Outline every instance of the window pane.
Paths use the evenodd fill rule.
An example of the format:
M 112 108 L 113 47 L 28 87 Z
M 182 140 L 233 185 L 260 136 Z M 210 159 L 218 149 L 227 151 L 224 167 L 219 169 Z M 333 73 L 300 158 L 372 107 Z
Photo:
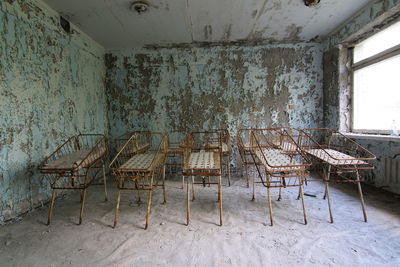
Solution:
M 355 46 L 354 51 L 354 64 L 369 57 L 379 53 L 385 50 L 400 44 L 400 21 L 391 26 L 367 39 Z
M 399 130 L 400 122 L 400 55 L 399 55 L 361 69 L 354 72 L 354 115 L 353 128 L 356 130 L 391 130 L 394 119 Z

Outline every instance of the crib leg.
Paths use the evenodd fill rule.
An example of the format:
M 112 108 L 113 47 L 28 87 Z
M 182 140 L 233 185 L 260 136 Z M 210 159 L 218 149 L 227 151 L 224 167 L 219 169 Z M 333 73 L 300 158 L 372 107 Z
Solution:
M 299 200 L 301 196 L 301 191 L 303 190 L 299 188 L 298 197 L 297 195 L 297 200 Z
M 211 186 L 210 182 L 211 184 L 211 178 L 212 177 L 208 176 L 208 187 L 212 187 Z
M 189 225 L 190 217 L 190 198 L 189 181 L 191 179 L 187 179 L 186 189 L 187 189 L 186 191 L 187 195 L 186 204 L 187 212 L 186 216 L 187 218 L 186 223 L 187 227 Z
M 215 202 L 219 202 L 220 201 L 220 197 L 219 184 L 217 185 L 218 187 L 218 191 L 217 189 L 218 194 L 217 201 Z M 217 178 L 218 184 L 219 182 L 219 178 Z
M 249 181 L 248 170 L 246 162 L 244 165 L 246 178 L 247 186 L 249 189 Z
M 196 200 L 195 199 L 194 188 L 194 176 L 190 177 L 192 178 L 192 184 L 191 182 L 192 192 L 192 201 Z
M 303 190 L 303 186 L 301 183 L 299 189 L 300 192 L 302 204 L 304 219 L 304 223 L 306 226 L 307 222 L 307 216 L 305 206 L 304 195 Z
M 105 165 L 103 161 L 103 168 L 102 166 L 103 170 L 103 174 L 104 186 L 105 197 L 105 201 L 108 201 L 108 197 L 107 186 L 106 178 L 105 169 Z
M 270 192 L 270 188 L 269 186 L 267 187 L 268 193 L 268 199 L 269 211 L 270 221 L 270 225 L 273 226 L 273 220 L 272 205 L 271 197 Z
M 153 174 L 150 181 L 150 185 L 148 201 L 147 212 L 146 216 L 145 231 L 148 228 L 149 220 L 151 209 L 152 196 L 153 188 L 153 175 L 155 174 Z
M 330 222 L 332 223 L 334 222 L 333 217 L 330 198 L 329 181 L 331 168 L 331 164 L 330 166 L 329 164 L 328 169 L 327 171 L 325 167 L 324 169 L 325 183 L 325 194 L 328 200 L 328 204 L 330 217 Z
M 122 179 L 124 178 L 120 178 L 119 180 L 119 184 L 117 190 L 117 199 L 115 215 L 114 220 L 114 228 L 116 227 L 118 220 L 119 213 L 120 201 L 121 191 L 122 183 Z
M 253 193 L 252 197 L 252 201 L 255 201 L 255 178 L 253 174 L 252 179 Z
M 364 221 L 367 222 L 367 215 L 366 213 L 364 201 L 363 194 L 361 186 L 360 178 L 358 170 L 356 171 L 357 179 L 357 184 L 360 197 L 361 204 L 364 218 Z
M 228 154 L 227 160 L 227 164 L 228 180 L 228 186 L 231 186 L 231 180 L 230 165 L 230 154 Z
M 223 223 L 222 216 L 222 183 L 221 179 L 222 180 L 221 176 L 219 176 L 218 185 L 218 190 L 219 202 L 220 218 L 220 225 L 221 227 Z
M 184 189 L 185 181 L 184 180 L 184 176 L 182 176 L 182 189 Z
M 333 222 L 333 217 L 331 207 L 330 195 L 329 190 L 329 184 L 330 183 L 326 182 L 326 190 L 327 194 L 328 202 L 330 217 L 330 222 L 333 223 L 334 221 Z
M 165 165 L 163 165 L 163 197 L 164 199 L 163 204 L 167 203 L 166 202 L 166 192 L 165 177 Z
M 137 180 L 135 180 L 135 188 L 137 192 L 137 199 L 138 197 L 137 203 L 139 204 L 141 203 L 141 199 L 139 187 Z
M 82 222 L 82 221 L 84 209 L 85 202 L 86 192 L 87 189 L 85 188 L 86 189 L 82 189 L 84 190 L 80 192 L 82 192 L 81 203 L 80 213 L 79 222 L 79 226 Z
M 51 220 L 52 216 L 53 206 L 54 208 L 55 196 L 56 194 L 55 189 L 52 189 L 52 196 L 50 205 L 48 215 L 48 220 L 47 225 L 50 225 Z
M 281 193 L 282 189 L 283 188 L 279 187 L 279 193 L 277 201 L 280 201 L 281 199 Z

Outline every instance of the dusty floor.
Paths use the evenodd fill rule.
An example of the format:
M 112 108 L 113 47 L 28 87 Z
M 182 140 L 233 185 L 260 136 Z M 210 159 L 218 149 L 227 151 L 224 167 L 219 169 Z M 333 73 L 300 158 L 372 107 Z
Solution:
M 115 230 L 111 228 L 114 214 L 115 196 L 115 183 L 108 186 L 112 197 L 108 202 L 103 202 L 102 186 L 94 186 L 89 189 L 83 225 L 78 226 L 79 198 L 77 193 L 57 200 L 51 226 L 46 226 L 47 206 L 25 216 L 19 221 L 0 226 L 0 266 L 170 266 L 358 266 L 400 266 L 400 201 L 398 197 L 364 186 L 369 222 L 364 224 L 356 188 L 348 185 L 333 186 L 332 190 L 335 224 L 329 224 L 327 204 L 323 199 L 323 185 L 319 182 L 309 183 L 304 192 L 317 195 L 317 197 L 305 197 L 309 219 L 309 224 L 304 226 L 300 201 L 296 200 L 297 191 L 293 189 L 284 190 L 282 202 L 275 201 L 278 191 L 274 189 L 274 199 L 273 206 L 275 218 L 275 226 L 269 226 L 266 193 L 266 189 L 259 186 L 257 190 L 257 198 L 255 202 L 251 202 L 251 189 L 246 187 L 244 181 L 236 178 L 232 187 L 223 187 L 224 226 L 220 227 L 216 225 L 218 220 L 217 187 L 206 188 L 196 187 L 196 199 L 192 204 L 192 219 L 190 227 L 184 226 L 185 218 L 184 193 L 178 181 L 168 181 L 168 204 L 162 205 L 162 190 L 155 192 L 150 226 L 147 231 L 143 230 L 146 205 L 136 203 L 134 193 L 123 194 L 119 224 Z

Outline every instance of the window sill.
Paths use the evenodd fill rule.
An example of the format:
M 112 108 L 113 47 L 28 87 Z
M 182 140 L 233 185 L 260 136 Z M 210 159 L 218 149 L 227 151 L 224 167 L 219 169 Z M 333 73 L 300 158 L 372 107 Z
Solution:
M 374 140 L 387 141 L 400 142 L 400 136 L 383 135 L 377 134 L 369 134 L 351 133 L 341 133 L 347 137 L 351 138 L 360 139 Z

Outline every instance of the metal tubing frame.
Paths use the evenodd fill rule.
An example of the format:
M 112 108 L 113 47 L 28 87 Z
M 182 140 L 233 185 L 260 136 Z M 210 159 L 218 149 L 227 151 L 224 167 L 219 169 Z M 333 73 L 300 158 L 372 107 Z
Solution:
M 337 131 L 326 128 L 309 128 L 301 130 L 302 134 L 300 147 L 306 154 L 309 147 L 314 147 L 327 154 L 331 158 L 340 162 L 346 165 L 336 164 L 338 165 L 331 164 L 327 161 L 320 159 L 317 155 L 309 154 L 320 161 L 323 171 L 323 176 L 322 178 L 325 183 L 325 190 L 324 199 L 328 198 L 328 202 L 330 221 L 332 223 L 334 222 L 330 197 L 329 182 L 356 183 L 358 188 L 359 195 L 364 219 L 367 223 L 367 217 L 361 183 L 361 179 L 359 173 L 360 170 L 369 170 L 374 169 L 374 166 L 368 162 L 376 159 L 376 156 L 366 149 L 354 141 Z M 332 156 L 326 149 L 340 149 L 337 151 L 341 151 L 341 147 L 332 142 L 332 138 L 337 137 L 341 138 L 355 147 L 355 150 L 364 155 L 360 157 L 344 158 L 343 159 Z M 312 131 L 317 131 L 328 140 L 326 143 L 317 142 L 311 134 Z M 343 173 L 349 174 L 353 173 L 356 175 L 356 179 L 351 179 L 343 175 Z M 350 164 L 355 162 L 362 161 L 367 163 L 365 164 Z M 338 179 L 332 179 L 331 174 L 335 175 Z M 348 148 L 344 148 L 344 153 L 350 151 Z
M 226 169 L 228 181 L 228 186 L 231 186 L 231 172 L 230 163 L 232 151 L 231 138 L 231 137 L 228 130 L 226 129 L 217 129 L 214 131 L 217 131 L 221 132 L 221 142 L 226 144 L 227 148 L 227 151 L 222 151 L 222 157 L 223 161 L 221 163 L 226 165 Z
M 104 185 L 105 201 L 108 200 L 106 177 L 105 172 L 105 160 L 109 153 L 108 138 L 101 134 L 79 134 L 79 135 L 71 137 L 56 149 L 55 151 L 45 158 L 38 168 L 41 173 L 51 181 L 52 194 L 48 214 L 47 225 L 50 225 L 56 196 L 56 190 L 80 190 L 80 199 L 79 226 L 83 220 L 83 214 L 86 196 L 86 191 L 96 178 L 99 173 L 98 169 L 102 168 L 103 172 L 103 184 L 99 185 Z M 90 150 L 86 156 L 77 164 L 68 168 L 50 168 L 46 167 L 47 164 L 62 157 L 79 150 L 84 147 L 90 148 Z M 71 186 L 58 185 L 56 184 L 63 179 L 71 180 Z M 101 148 L 105 149 L 103 153 L 93 160 L 93 155 L 97 155 L 96 153 Z M 75 184 L 75 180 L 82 180 L 77 187 Z M 97 170 L 93 175 L 91 172 L 92 170 Z
M 241 169 L 242 175 L 243 177 L 243 169 L 245 173 L 246 183 L 248 188 L 249 186 L 249 181 L 248 166 L 253 166 L 262 164 L 260 162 L 254 163 L 256 162 L 252 155 L 252 150 L 250 144 L 250 143 L 246 145 L 243 139 L 243 135 L 245 132 L 249 132 L 249 137 L 250 139 L 252 129 L 248 128 L 248 129 L 243 128 L 238 130 L 237 135 L 237 143 L 239 152 Z M 250 156 L 251 158 L 252 159 L 247 160 Z
M 112 171 L 114 177 L 118 179 L 117 198 L 114 221 L 114 229 L 118 223 L 121 195 L 121 191 L 138 191 L 138 203 L 140 203 L 140 191 L 149 191 L 146 216 L 144 230 L 148 229 L 151 211 L 152 195 L 154 189 L 161 186 L 163 189 L 163 204 L 167 203 L 166 202 L 165 168 L 165 163 L 168 146 L 168 139 L 166 135 L 162 133 L 156 132 L 141 131 L 139 132 L 133 132 L 128 140 L 122 147 L 110 164 L 110 168 Z M 153 142 L 153 136 L 157 136 L 161 139 L 151 163 L 147 169 L 131 169 L 121 168 L 127 157 L 132 156 L 131 151 L 130 144 L 135 144 L 137 148 L 138 138 L 143 135 L 148 136 L 148 141 Z M 126 187 L 124 181 L 126 179 L 135 182 L 134 187 Z M 147 151 L 138 149 L 134 155 L 146 152 Z M 149 144 L 147 152 L 151 149 L 151 143 Z M 155 160 L 159 157 L 158 161 Z M 158 183 L 162 180 L 161 184 Z
M 171 142 L 170 136 L 172 135 L 168 134 L 169 145 L 168 150 L 166 157 L 166 161 L 165 165 L 170 167 L 169 168 L 169 172 L 171 175 L 172 171 L 172 167 L 175 166 L 183 166 L 183 140 L 181 140 L 177 142 Z M 176 159 L 178 159 L 179 157 L 181 162 L 177 162 Z M 182 190 L 184 186 L 184 184 L 183 183 L 182 186 Z M 173 162 L 170 162 L 171 159 L 173 159 Z M 174 133 L 178 133 L 180 132 L 176 132 Z
M 262 183 L 267 188 L 267 192 L 270 220 L 271 227 L 273 223 L 272 203 L 270 189 L 276 187 L 280 189 L 278 201 L 281 197 L 281 188 L 292 187 L 299 187 L 299 192 L 302 202 L 304 220 L 304 224 L 307 224 L 307 215 L 305 207 L 303 188 L 304 178 L 309 175 L 308 169 L 311 165 L 308 158 L 301 153 L 297 143 L 289 136 L 291 143 L 295 146 L 298 153 L 295 154 L 291 153 L 287 153 L 287 155 L 291 157 L 296 156 L 302 160 L 296 164 L 292 163 L 282 166 L 283 165 L 276 166 L 272 165 L 265 156 L 262 149 L 267 148 L 276 149 L 278 148 L 277 144 L 274 144 L 274 140 L 269 139 L 270 137 L 270 132 L 282 131 L 288 136 L 285 129 L 273 128 L 265 129 L 253 129 L 251 132 L 251 141 L 250 146 L 252 150 L 251 156 L 252 157 L 261 181 L 259 182 L 255 182 L 255 177 L 253 177 L 253 196 L 252 200 L 255 200 L 255 183 Z M 264 168 L 266 178 L 264 182 L 262 175 L 262 171 L 257 163 L 257 157 L 259 162 L 260 160 Z M 261 135 L 266 142 L 261 145 L 258 139 Z M 262 158 L 259 158 L 256 150 L 261 151 Z M 290 182 L 293 177 L 295 180 L 291 185 Z M 271 180 L 272 178 L 278 179 L 280 180 Z M 284 150 L 280 152 L 285 154 Z M 263 133 L 266 132 L 267 136 Z
M 223 223 L 222 208 L 222 158 L 221 131 L 206 131 L 204 132 L 192 132 L 186 135 L 185 139 L 184 148 L 184 163 L 182 173 L 183 179 L 188 176 L 186 187 L 186 224 L 188 227 L 190 220 L 190 202 L 195 200 L 194 193 L 194 184 L 200 184 L 204 187 L 207 185 L 218 184 L 218 197 L 220 216 L 219 224 L 221 227 Z M 188 166 L 190 156 L 193 151 L 204 150 L 209 150 L 219 154 L 220 169 L 193 169 Z M 218 134 L 219 138 L 218 139 L 219 145 L 215 146 L 215 144 L 210 144 L 208 140 L 202 140 L 202 144 L 200 145 L 193 146 L 193 135 L 202 135 L 203 133 L 206 137 L 209 135 Z M 209 178 L 212 176 L 218 176 L 218 183 L 207 181 L 206 183 L 205 177 Z M 194 182 L 194 176 L 199 176 L 203 177 L 203 182 Z M 190 196 L 192 193 L 192 200 L 190 200 Z M 189 188 L 191 188 L 191 193 Z

